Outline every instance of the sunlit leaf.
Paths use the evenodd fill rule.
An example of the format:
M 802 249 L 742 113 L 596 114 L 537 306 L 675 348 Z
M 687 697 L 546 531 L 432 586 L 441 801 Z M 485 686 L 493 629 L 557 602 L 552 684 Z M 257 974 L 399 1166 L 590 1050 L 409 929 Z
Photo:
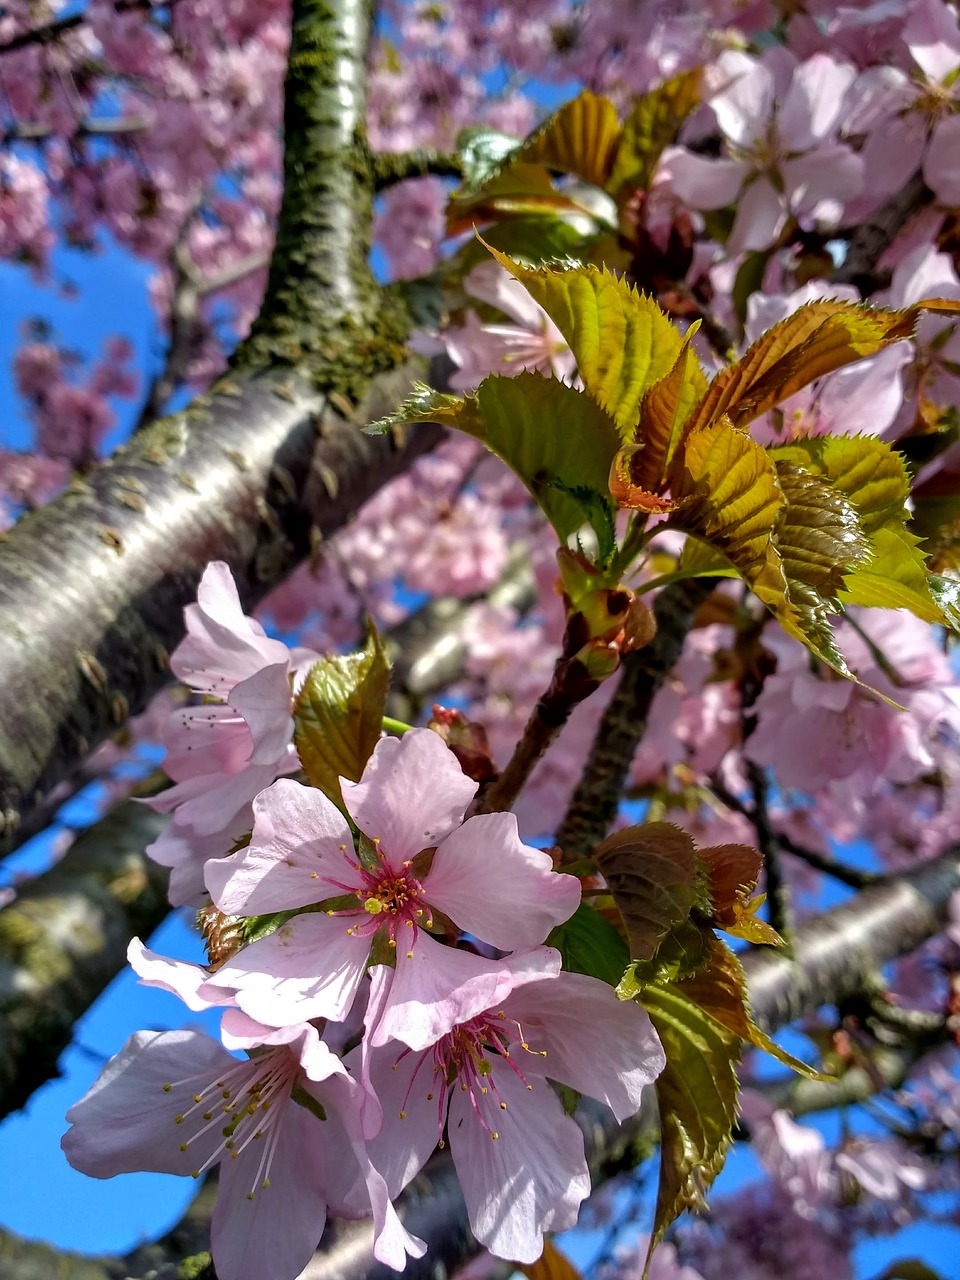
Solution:
M 826 300 L 808 303 L 761 335 L 737 362 L 719 372 L 690 419 L 691 430 L 726 414 L 735 425 L 744 425 L 817 378 L 854 361 L 873 355 L 892 343 L 911 337 L 916 320 L 916 311 L 901 312 L 872 309 L 863 304 Z
M 906 608 L 927 622 L 943 621 L 940 609 L 930 593 L 926 564 L 916 536 L 905 527 L 909 479 L 902 457 L 887 444 L 872 437 L 812 437 L 774 451 L 776 457 L 799 461 L 803 468 L 826 478 L 855 510 L 869 547 L 869 556 L 845 572 L 840 599 L 847 603 L 877 607 Z
M 684 340 L 656 303 L 613 273 L 592 267 L 530 269 L 495 250 L 491 250 L 499 262 L 518 280 L 558 326 L 577 361 L 578 373 L 588 394 L 612 417 L 625 442 L 632 442 L 643 392 L 671 372 Z
M 670 467 L 684 427 L 694 406 L 706 393 L 707 383 L 690 341 L 699 326 L 698 321 L 687 330 L 682 347 L 670 372 L 647 390 L 641 401 L 635 438 L 639 448 L 630 471 L 633 484 L 643 489 L 655 491 L 661 487 Z
M 582 903 L 572 917 L 554 929 L 547 938 L 547 945 L 557 948 L 562 956 L 564 970 L 585 974 L 599 979 L 614 987 L 620 982 L 630 958 L 626 943 L 610 922 L 589 903 Z
M 518 160 L 575 175 L 598 187 L 604 187 L 613 168 L 619 147 L 621 127 L 616 108 L 609 99 L 584 91 L 571 101 L 566 103 L 523 144 L 517 155 Z
M 604 877 L 623 919 L 632 960 L 651 960 L 661 942 L 670 931 L 687 920 L 697 898 L 694 842 L 688 834 L 669 822 L 655 822 L 624 828 L 613 833 L 600 844 L 594 854 L 594 860 Z
M 726 844 L 700 849 L 698 856 L 705 866 L 709 878 L 712 923 L 729 934 L 756 943 L 777 946 L 783 945 L 783 940 L 774 928 L 755 914 L 764 901 L 764 895 L 752 898 L 751 893 L 757 884 L 762 867 L 762 857 L 755 847 L 738 844 Z
M 489 376 L 473 394 L 462 398 L 443 394 L 417 383 L 411 396 L 392 414 L 366 429 L 379 434 L 395 425 L 423 421 L 440 421 L 480 440 L 518 475 L 549 518 L 562 542 L 585 524 L 594 525 L 605 499 L 610 464 L 619 444 L 615 428 L 605 413 L 586 396 L 558 380 L 527 370 L 514 377 Z M 597 526 L 598 537 L 604 535 L 604 524 Z
M 311 668 L 294 704 L 294 741 L 308 781 L 342 807 L 340 776 L 357 782 L 380 737 L 389 681 L 390 667 L 379 635 L 371 623 L 365 648 L 359 652 L 322 658 Z
M 700 102 L 700 73 L 695 70 L 683 72 L 638 98 L 623 127 L 621 143 L 615 164 L 605 185 L 614 196 L 625 183 L 641 189 L 648 189 L 663 151 L 676 137 L 683 123 Z
M 677 526 L 697 536 L 723 554 L 760 598 L 786 625 L 793 623 L 793 612 L 787 596 L 787 582 L 772 537 L 785 503 L 773 463 L 767 452 L 747 435 L 732 428 L 727 420 L 722 420 L 689 435 L 678 455 L 671 489 L 675 498 L 689 499 L 677 521 Z
M 652 1244 L 659 1242 L 670 1224 L 683 1209 L 702 1205 L 705 1191 L 721 1169 L 732 1138 L 738 1095 L 737 1066 L 741 1056 L 741 1035 L 721 1024 L 677 984 L 647 987 L 642 1000 L 659 1035 L 668 1061 L 656 1084 L 661 1130 L 661 1164 Z

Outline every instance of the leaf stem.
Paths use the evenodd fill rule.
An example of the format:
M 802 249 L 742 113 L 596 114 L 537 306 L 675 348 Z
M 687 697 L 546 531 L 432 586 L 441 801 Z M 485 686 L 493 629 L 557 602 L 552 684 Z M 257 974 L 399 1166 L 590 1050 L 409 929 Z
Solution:
M 382 716 L 382 726 L 384 731 L 396 733 L 401 735 L 411 730 L 414 726 L 389 716 Z

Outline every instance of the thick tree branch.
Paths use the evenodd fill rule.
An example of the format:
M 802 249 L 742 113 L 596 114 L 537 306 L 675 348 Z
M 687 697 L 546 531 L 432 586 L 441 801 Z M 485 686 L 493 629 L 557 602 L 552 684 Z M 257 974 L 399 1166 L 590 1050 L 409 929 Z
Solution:
M 148 936 L 167 914 L 166 871 L 147 860 L 142 850 L 158 835 L 166 819 L 134 801 L 128 801 L 79 837 L 62 862 L 23 888 L 11 904 L 0 911 L 0 1117 L 22 1106 L 34 1089 L 56 1073 L 58 1056 L 72 1038 L 75 1021 L 124 965 L 127 944 L 132 935 Z
M 632 757 L 645 732 L 652 702 L 682 652 L 685 639 L 698 609 L 716 585 L 711 579 L 693 579 L 669 585 L 659 593 L 654 608 L 658 631 L 651 644 L 623 658 L 620 682 L 601 719 L 584 771 L 555 839 L 569 862 L 588 855 L 606 834 L 616 815 Z
M 441 177 L 460 178 L 462 174 L 462 165 L 456 153 L 440 151 L 428 148 L 420 148 L 416 150 L 396 153 L 378 152 L 373 157 L 375 190 L 379 191 L 403 180 L 430 175 Z
M 165 678 L 167 654 L 182 635 L 182 614 L 209 559 L 222 558 L 232 565 L 245 606 L 255 604 L 317 541 L 338 529 L 375 490 L 439 440 L 439 430 L 420 427 L 408 439 L 362 437 L 359 425 L 393 408 L 408 388 L 415 367 L 394 368 L 403 357 L 402 325 L 376 292 L 367 263 L 373 182 L 363 143 L 363 78 L 370 14 L 367 0 L 297 0 L 287 90 L 286 188 L 265 305 L 253 333 L 238 353 L 232 373 L 186 411 L 158 423 L 48 506 L 23 518 L 0 545 L 0 833 L 15 830 L 23 815 L 127 716 L 140 709 Z

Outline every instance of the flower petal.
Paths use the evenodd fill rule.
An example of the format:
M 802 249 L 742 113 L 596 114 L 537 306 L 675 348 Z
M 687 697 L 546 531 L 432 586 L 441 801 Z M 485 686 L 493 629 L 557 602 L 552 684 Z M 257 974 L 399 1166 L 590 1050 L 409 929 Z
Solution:
M 529 1068 L 608 1105 L 621 1122 L 635 1113 L 640 1105 L 642 1087 L 651 1084 L 666 1066 L 661 1042 L 646 1012 L 634 1002 L 618 1000 L 610 986 L 582 974 L 565 973 L 551 979 L 530 983 L 514 990 L 504 1003 L 506 1016 L 519 1022 L 530 1043 L 546 1050 L 545 1058 L 532 1057 Z M 527 1072 L 525 1057 L 517 1062 Z
M 380 838 L 381 851 L 394 869 L 421 850 L 436 845 L 462 821 L 464 811 L 476 792 L 478 784 L 464 775 L 455 756 L 434 732 L 425 729 L 408 731 L 402 738 L 383 738 L 377 745 L 358 784 L 341 779 L 345 805 L 359 829 L 370 838 Z
M 522 843 L 514 813 L 493 813 L 471 817 L 439 845 L 430 870 L 423 881 L 426 898 L 430 905 L 444 912 L 463 930 L 504 951 L 542 944 L 551 929 L 571 916 L 580 902 L 580 882 L 573 876 L 555 872 L 550 855 Z
M 228 697 L 228 703 L 248 725 L 254 741 L 254 749 L 249 762 L 253 764 L 272 764 L 280 759 L 293 736 L 294 724 L 291 709 L 291 688 L 289 676 L 289 660 L 263 668 L 235 686 Z
M 583 1151 L 583 1137 L 576 1123 L 564 1114 L 559 1100 L 545 1081 L 534 1075 L 526 1086 L 506 1065 L 494 1063 L 490 1092 L 476 1098 L 485 1128 L 474 1111 L 470 1095 L 455 1088 L 451 1100 L 448 1127 L 451 1149 L 464 1195 L 474 1236 L 494 1255 L 520 1262 L 533 1262 L 541 1255 L 544 1231 L 560 1231 L 575 1225 L 580 1203 L 590 1191 L 590 1180 Z
M 313 904 L 361 885 L 355 867 L 353 842 L 347 822 L 331 801 L 318 789 L 304 786 L 287 778 L 278 780 L 254 798 L 254 825 L 250 845 L 234 855 L 207 863 L 205 873 L 206 883 L 216 904 L 228 914 L 260 914 Z
M 172 959 L 153 952 L 146 948 L 138 938 L 132 938 L 127 950 L 127 959 L 143 985 L 165 990 L 177 996 L 193 1011 L 200 1011 L 221 1005 L 232 1003 L 232 997 L 226 992 L 206 986 L 211 975 L 204 965 Z
M 348 933 L 342 918 L 308 912 L 294 917 L 272 934 L 244 948 L 208 979 L 211 984 L 234 989 L 238 1006 L 250 1017 L 268 1026 L 282 1027 L 321 1017 L 340 1022 L 349 1012 L 369 960 L 369 939 Z
M 211 1037 L 192 1031 L 153 1032 L 136 1032 L 109 1062 L 87 1094 L 69 1109 L 65 1117 L 72 1125 L 60 1143 L 71 1166 L 93 1177 L 108 1178 L 120 1173 L 143 1170 L 188 1175 L 200 1166 L 223 1143 L 219 1128 L 193 1141 L 187 1151 L 180 1151 L 181 1144 L 192 1136 L 186 1125 L 178 1125 L 175 1117 L 189 1113 L 197 1087 L 197 1077 L 215 1079 L 219 1071 L 235 1066 L 237 1061 Z

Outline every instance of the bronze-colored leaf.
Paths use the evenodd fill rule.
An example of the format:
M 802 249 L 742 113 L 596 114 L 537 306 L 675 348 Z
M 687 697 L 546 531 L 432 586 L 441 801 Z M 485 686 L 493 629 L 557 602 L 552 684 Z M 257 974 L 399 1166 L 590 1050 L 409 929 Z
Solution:
M 607 882 L 624 922 L 631 958 L 640 961 L 652 960 L 661 942 L 676 927 L 686 921 L 696 900 L 695 845 L 689 834 L 670 823 L 658 822 L 624 828 L 608 836 L 595 851 L 594 860 Z

